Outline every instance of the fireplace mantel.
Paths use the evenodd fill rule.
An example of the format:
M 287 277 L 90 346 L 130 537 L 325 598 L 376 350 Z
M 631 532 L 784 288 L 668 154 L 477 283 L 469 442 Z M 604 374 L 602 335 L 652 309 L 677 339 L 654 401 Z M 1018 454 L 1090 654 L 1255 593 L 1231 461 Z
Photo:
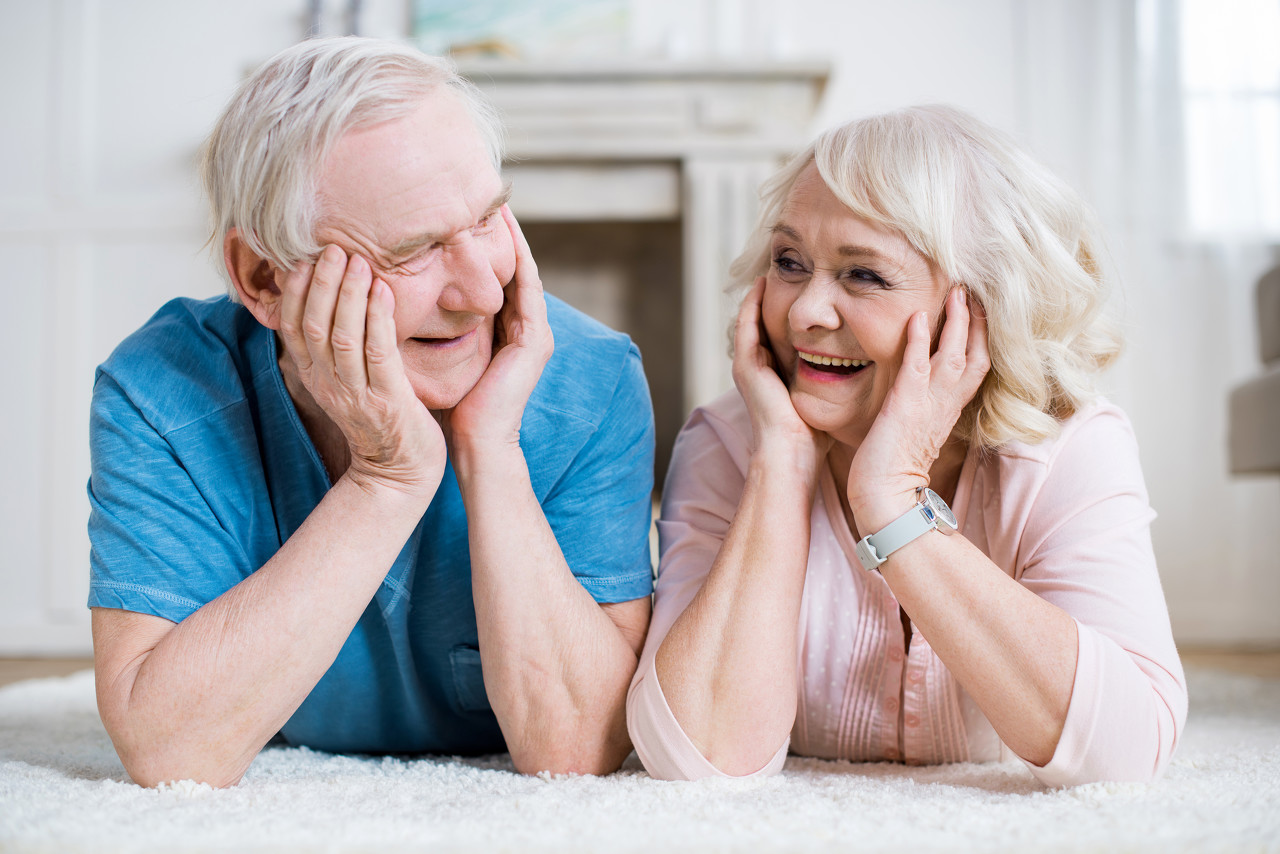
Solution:
M 486 92 L 501 112 L 508 129 L 508 161 L 504 169 L 516 187 L 512 207 L 521 218 L 532 221 L 677 220 L 682 223 L 684 399 L 686 411 L 715 397 L 732 384 L 724 334 L 734 306 L 724 292 L 728 268 L 755 222 L 758 186 L 786 158 L 808 143 L 814 114 L 830 71 L 826 63 L 732 62 L 681 63 L 630 61 L 602 64 L 530 64 L 506 61 L 463 63 L 460 71 Z

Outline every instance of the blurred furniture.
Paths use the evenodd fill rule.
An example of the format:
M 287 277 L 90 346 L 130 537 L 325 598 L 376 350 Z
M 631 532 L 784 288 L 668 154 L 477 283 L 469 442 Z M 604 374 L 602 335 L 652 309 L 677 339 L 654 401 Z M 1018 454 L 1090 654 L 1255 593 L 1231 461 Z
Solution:
M 1280 264 L 1266 272 L 1259 280 L 1256 287 L 1256 304 L 1259 346 L 1263 367 L 1260 373 L 1232 389 L 1229 399 L 1229 463 L 1232 474 L 1280 474 Z

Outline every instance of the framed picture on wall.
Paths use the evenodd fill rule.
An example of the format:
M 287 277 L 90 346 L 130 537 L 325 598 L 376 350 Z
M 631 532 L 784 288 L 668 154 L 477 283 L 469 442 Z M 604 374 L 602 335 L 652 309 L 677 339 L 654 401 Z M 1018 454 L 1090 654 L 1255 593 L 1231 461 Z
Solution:
M 626 50 L 629 0 L 471 0 L 463 5 L 453 0 L 411 0 L 412 38 L 423 51 L 435 54 L 451 54 L 459 58 L 497 58 L 547 61 L 617 57 Z

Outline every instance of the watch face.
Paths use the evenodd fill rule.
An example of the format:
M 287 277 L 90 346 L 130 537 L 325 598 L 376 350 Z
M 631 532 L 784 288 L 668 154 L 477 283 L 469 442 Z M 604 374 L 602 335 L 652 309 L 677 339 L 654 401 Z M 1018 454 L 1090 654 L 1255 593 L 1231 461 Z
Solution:
M 951 530 L 958 530 L 958 523 L 956 518 L 946 502 L 931 489 L 925 488 L 923 494 L 923 498 L 935 515 L 940 525 L 944 525 Z

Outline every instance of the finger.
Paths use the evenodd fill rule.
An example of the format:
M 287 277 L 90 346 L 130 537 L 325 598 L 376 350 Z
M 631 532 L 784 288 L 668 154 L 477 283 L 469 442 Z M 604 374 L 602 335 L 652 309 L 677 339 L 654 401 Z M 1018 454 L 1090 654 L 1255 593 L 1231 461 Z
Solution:
M 311 358 L 302 334 L 303 317 L 309 285 L 314 273 L 314 265 L 307 263 L 300 263 L 285 274 L 279 281 L 282 295 L 279 332 L 286 350 L 301 372 L 306 373 L 312 369 Z
M 515 271 L 513 280 L 518 290 L 523 286 L 542 291 L 542 285 L 538 272 L 537 266 L 528 243 L 518 223 L 508 205 L 503 205 L 500 212 L 512 236 L 516 259 Z
M 502 345 L 518 343 L 536 357 L 526 361 L 529 378 L 536 382 L 542 368 L 554 352 L 554 336 L 547 320 L 547 309 L 544 289 L 528 243 L 514 215 L 508 205 L 503 205 L 500 211 L 511 232 L 516 253 L 515 289 L 498 318 L 496 331 Z
M 310 283 L 302 320 L 302 334 L 313 363 L 322 370 L 333 371 L 333 357 L 331 341 L 337 297 L 347 263 L 346 253 L 338 246 L 330 244 L 326 246 L 317 262 Z
M 983 379 L 990 369 L 990 358 L 987 321 L 985 311 L 975 300 L 971 305 L 965 369 L 962 382 L 971 395 L 976 392 Z
M 735 325 L 734 350 L 736 359 L 754 359 L 760 346 L 762 307 L 762 300 L 765 281 L 764 277 L 759 277 L 752 288 L 742 300 Z
M 907 324 L 905 345 L 900 368 L 892 379 L 890 388 L 876 417 L 876 423 L 896 423 L 893 429 L 900 443 L 908 447 L 924 441 L 921 437 L 929 434 L 933 410 L 930 399 L 931 366 L 929 353 L 931 337 L 928 313 L 921 310 L 910 317 Z
M 370 290 L 372 283 L 372 272 L 367 260 L 354 254 L 348 262 L 341 281 L 335 309 L 331 342 L 335 372 L 343 384 L 349 389 L 362 390 L 368 386 L 366 363 L 366 327 Z
M 909 320 L 906 332 L 907 339 L 904 351 L 901 374 L 905 375 L 908 382 L 914 384 L 924 381 L 926 385 L 931 373 L 931 368 L 929 352 L 930 340 L 928 317 L 926 312 L 921 311 L 913 315 Z
M 380 279 L 374 279 L 371 285 L 365 322 L 365 338 L 364 355 L 369 387 L 372 392 L 386 398 L 392 397 L 395 388 L 405 377 L 400 358 L 394 320 L 395 301 L 394 294 L 388 285 Z
M 938 347 L 934 357 L 936 372 L 941 380 L 951 380 L 963 373 L 966 361 L 966 346 L 970 328 L 969 315 L 963 289 L 957 286 L 949 291 L 945 306 L 946 317 L 938 342 Z

